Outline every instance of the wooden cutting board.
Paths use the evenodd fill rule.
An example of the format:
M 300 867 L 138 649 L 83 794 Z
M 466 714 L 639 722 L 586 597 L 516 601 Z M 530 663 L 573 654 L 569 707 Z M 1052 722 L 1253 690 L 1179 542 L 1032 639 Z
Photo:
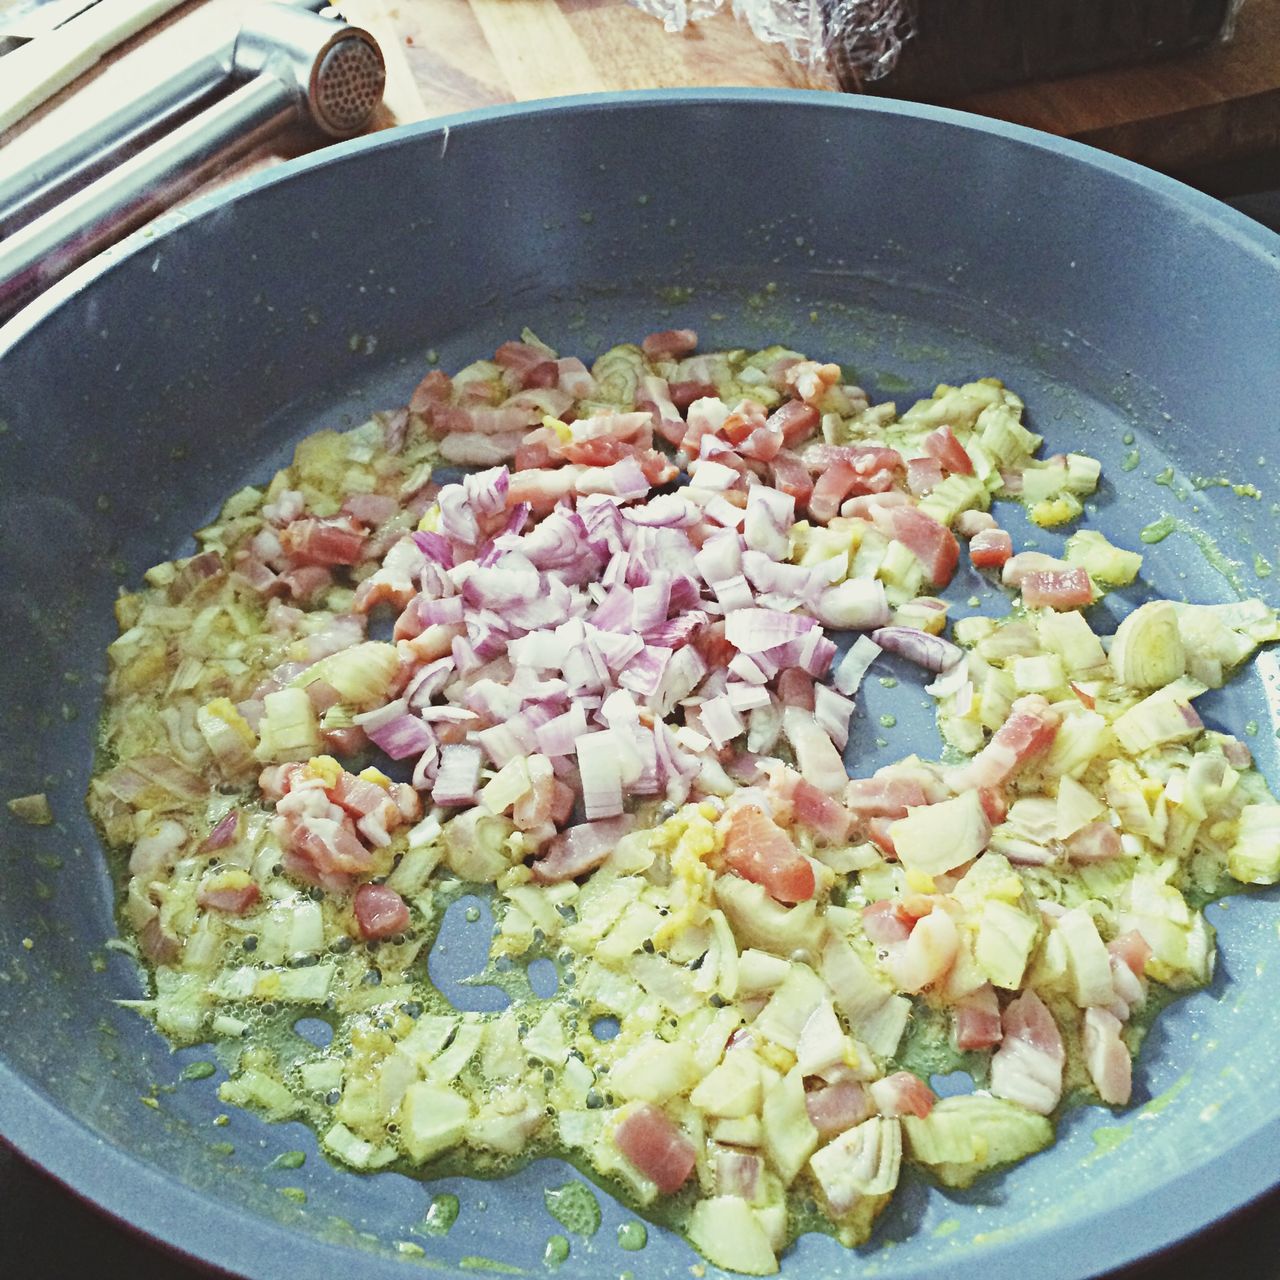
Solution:
M 397 121 L 417 119 L 485 104 L 589 91 L 664 86 L 757 85 L 834 88 L 829 76 L 807 73 L 776 46 L 761 45 L 744 25 L 723 14 L 676 35 L 623 0 L 349 0 L 349 10 L 384 40 L 393 74 L 389 103 Z M 1036 83 L 970 96 L 947 104 L 1076 138 L 1168 171 L 1184 172 L 1280 147 L 1280 0 L 1246 0 L 1238 19 L 1236 38 L 1229 44 L 1146 66 Z
M 744 25 L 725 13 L 677 34 L 622 0 L 337 0 L 344 14 L 375 32 L 387 57 L 389 81 L 381 128 L 491 104 L 603 90 L 736 85 L 834 89 L 830 76 L 799 67 L 781 47 L 762 44 Z M 1245 0 L 1232 43 L 1159 63 L 977 94 L 947 104 L 1075 138 L 1170 172 L 1185 174 L 1280 149 L 1280 0 Z M 110 112 L 112 103 L 215 31 L 226 38 L 251 0 L 193 0 L 158 29 L 136 38 L 30 120 L 0 140 L 35 144 L 46 123 L 75 131 L 85 117 Z M 256 154 L 255 165 L 308 150 L 316 140 L 298 129 Z M 1280 163 L 1271 184 L 1280 186 Z

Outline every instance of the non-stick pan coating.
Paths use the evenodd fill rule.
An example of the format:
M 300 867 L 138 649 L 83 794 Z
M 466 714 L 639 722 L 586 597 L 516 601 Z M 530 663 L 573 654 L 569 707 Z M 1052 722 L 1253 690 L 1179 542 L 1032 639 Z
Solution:
M 1049 451 L 1079 446 L 1104 459 L 1104 484 L 1089 523 L 1126 546 L 1162 511 L 1188 520 L 1213 546 L 1181 531 L 1147 552 L 1146 590 L 1200 601 L 1232 598 L 1232 583 L 1275 600 L 1253 557 L 1277 562 L 1273 438 L 1280 399 L 1280 240 L 1181 186 L 1085 148 L 949 112 L 812 95 L 742 91 L 604 97 L 478 113 L 334 148 L 170 218 L 0 331 L 0 608 L 7 653 L 0 667 L 0 797 L 47 789 L 59 821 L 45 830 L 0 818 L 0 1130 L 31 1157 L 111 1211 L 197 1256 L 252 1276 L 408 1275 L 415 1264 L 396 1245 L 411 1241 L 449 1272 L 474 1255 L 538 1273 L 551 1221 L 540 1193 L 568 1171 L 543 1163 L 499 1184 L 446 1183 L 463 1201 L 459 1224 L 442 1240 L 420 1233 L 430 1189 L 393 1173 L 363 1178 L 328 1166 L 301 1125 L 271 1126 L 238 1111 L 218 1126 L 217 1078 L 179 1082 L 183 1065 L 208 1051 L 171 1052 L 143 1020 L 109 1002 L 139 993 L 131 962 L 103 946 L 114 934 L 112 887 L 83 808 L 115 592 L 155 561 L 190 550 L 189 536 L 240 483 L 265 479 L 299 434 L 405 401 L 432 348 L 449 369 L 529 326 L 564 352 L 585 355 L 667 324 L 696 326 L 705 348 L 779 340 L 850 366 L 875 397 L 907 400 L 937 382 L 995 373 L 1023 393 Z M 805 1237 L 783 1264 L 787 1276 L 1086 1276 L 1153 1250 L 1254 1196 L 1273 1183 L 1280 1126 L 1277 895 L 1264 891 L 1211 911 L 1223 943 L 1217 979 L 1163 1016 L 1139 1059 L 1137 1097 L 1157 1102 L 1116 1117 L 1096 1107 L 1069 1114 L 1052 1151 L 964 1194 L 905 1186 L 868 1248 L 851 1255 L 823 1237 Z M 924 698 L 905 670 L 896 690 L 870 684 L 855 728 L 854 768 L 938 745 Z M 656 1228 L 641 1255 L 616 1248 L 613 1227 L 629 1215 L 607 1203 L 603 1230 L 575 1246 L 561 1277 L 686 1275 L 696 1256 Z M 1242 730 L 1274 786 L 1276 665 L 1269 659 L 1204 706 L 1210 724 Z M 1000 612 L 1005 599 L 963 573 L 950 594 Z M 272 1156 L 297 1147 L 310 1153 L 302 1170 L 265 1170 Z M 474 958 L 459 941 L 444 960 L 455 976 Z M 874 745 L 883 712 L 899 720 L 884 749 Z M 1193 479 L 1256 484 L 1258 499 Z M 1036 544 L 1051 551 L 1060 535 L 1034 531 Z M 1015 542 L 1034 534 L 1010 513 Z

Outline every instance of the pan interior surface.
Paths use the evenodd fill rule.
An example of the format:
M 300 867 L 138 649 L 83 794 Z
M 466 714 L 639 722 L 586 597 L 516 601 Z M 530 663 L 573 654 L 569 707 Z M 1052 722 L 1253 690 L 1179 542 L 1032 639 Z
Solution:
M 1102 458 L 1104 479 L 1086 524 L 1147 555 L 1140 583 L 1105 606 L 1117 611 L 1153 594 L 1209 603 L 1252 594 L 1277 603 L 1273 425 L 1280 384 L 1272 336 L 1280 325 L 1280 241 L 1172 183 L 1065 143 L 931 109 L 772 93 L 637 95 L 481 114 L 340 147 L 183 215 L 0 333 L 0 545 L 4 553 L 1 794 L 49 793 L 57 823 L 41 829 L 0 818 L 0 1019 L 0 1131 L 60 1178 L 164 1241 L 247 1276 L 329 1274 L 359 1249 L 367 1275 L 401 1275 L 413 1258 L 458 1275 L 485 1268 L 539 1272 L 552 1220 L 541 1192 L 576 1174 L 544 1161 L 498 1183 L 347 1174 L 327 1164 L 308 1131 L 223 1108 L 212 1078 L 182 1077 L 208 1050 L 171 1051 L 143 1020 L 110 1002 L 141 992 L 131 959 L 114 949 L 114 890 L 84 808 L 114 595 L 154 562 L 192 551 L 190 536 L 240 484 L 266 481 L 300 435 L 403 403 L 432 360 L 453 370 L 529 326 L 563 354 L 593 355 L 659 327 L 695 327 L 704 350 L 777 341 L 847 367 L 874 398 L 908 402 L 935 385 L 994 374 L 1021 394 L 1048 453 L 1078 449 Z M 1156 1249 L 1267 1189 L 1280 1130 L 1280 1005 L 1270 995 L 1277 945 L 1275 892 L 1254 892 L 1210 911 L 1221 945 L 1215 982 L 1162 1014 L 1138 1059 L 1133 1109 L 1070 1111 L 1051 1150 L 965 1193 L 906 1183 L 868 1246 L 852 1256 L 826 1237 L 805 1236 L 782 1263 L 788 1275 L 971 1276 L 1036 1264 L 1042 1275 L 1090 1275 Z M 852 728 L 851 772 L 939 749 L 930 702 L 904 667 L 893 690 L 868 681 Z M 1242 734 L 1274 787 L 1280 667 L 1268 655 L 1200 706 L 1209 726 Z M 680 1240 L 653 1227 L 643 1254 L 622 1251 L 614 1230 L 632 1216 L 601 1194 L 605 1222 L 594 1238 L 575 1237 L 561 1276 L 683 1274 L 697 1259 Z M 964 567 L 948 593 L 954 612 L 1005 612 L 1007 595 Z M 433 962 L 450 981 L 480 967 L 472 935 L 454 919 Z M 1035 529 L 1007 506 L 1000 516 L 1018 546 L 1054 552 L 1065 534 Z M 447 1236 L 430 1233 L 427 1206 L 439 1192 L 457 1193 L 463 1210 Z M 1179 523 L 1164 542 L 1144 547 L 1139 532 L 1166 513 Z M 302 1168 L 268 1167 L 294 1149 L 308 1153 Z

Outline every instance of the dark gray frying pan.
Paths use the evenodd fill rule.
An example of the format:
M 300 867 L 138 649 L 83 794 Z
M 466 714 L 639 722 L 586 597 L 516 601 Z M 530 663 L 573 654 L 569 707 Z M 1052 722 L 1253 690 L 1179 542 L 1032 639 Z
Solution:
M 307 1132 L 236 1113 L 218 1127 L 217 1079 L 180 1079 L 200 1050 L 172 1054 L 143 1021 L 109 1003 L 139 990 L 133 967 L 103 945 L 114 935 L 112 884 L 83 811 L 113 595 L 152 562 L 181 552 L 224 494 L 267 474 L 301 433 L 404 401 L 431 347 L 452 368 L 530 325 L 548 342 L 580 355 L 666 325 L 695 325 L 707 347 L 779 340 L 850 365 L 874 395 L 905 400 L 938 382 L 996 373 L 1023 392 L 1051 450 L 1079 446 L 1102 457 L 1106 479 L 1091 522 L 1125 545 L 1164 511 L 1188 524 L 1149 551 L 1142 589 L 1204 601 L 1275 589 L 1254 574 L 1254 554 L 1276 562 L 1275 428 L 1280 397 L 1280 240 L 1181 186 L 1079 146 L 944 111 L 769 91 L 604 97 L 479 113 L 342 145 L 188 209 L 66 283 L 0 333 L 0 607 L 8 652 L 0 671 L 0 797 L 47 790 L 58 824 L 37 830 L 0 815 L 0 1132 L 38 1163 L 114 1214 L 188 1253 L 250 1276 L 412 1275 L 414 1247 L 449 1275 L 511 1266 L 536 1275 L 552 1222 L 540 1192 L 568 1171 L 544 1162 L 495 1185 L 453 1180 L 432 1189 L 393 1173 L 361 1178 L 326 1165 Z M 1136 1110 L 1071 1112 L 1052 1151 L 961 1195 L 908 1184 L 867 1248 L 851 1255 L 823 1237 L 805 1237 L 784 1262 L 786 1276 L 1085 1276 L 1146 1254 L 1254 1198 L 1280 1177 L 1280 1005 L 1277 895 L 1263 891 L 1213 910 L 1223 949 L 1215 984 L 1168 1011 L 1142 1051 Z M 850 768 L 938 746 L 918 689 L 906 673 L 893 691 L 870 680 Z M 685 1275 L 695 1256 L 657 1228 L 642 1255 L 618 1250 L 613 1228 L 628 1215 L 608 1201 L 601 1233 L 575 1245 L 561 1276 Z M 1243 730 L 1274 784 L 1277 666 L 1266 659 L 1204 708 L 1211 723 Z M 422 1229 L 431 1190 L 457 1191 L 463 1212 L 446 1238 Z M 1001 611 L 1005 602 L 963 575 L 953 594 Z M 301 1170 L 267 1169 L 274 1155 L 295 1148 L 310 1153 Z M 447 958 L 454 976 L 476 958 L 460 943 Z M 900 727 L 877 747 L 878 716 L 892 712 Z M 1254 483 L 1262 497 L 1240 496 L 1216 480 Z

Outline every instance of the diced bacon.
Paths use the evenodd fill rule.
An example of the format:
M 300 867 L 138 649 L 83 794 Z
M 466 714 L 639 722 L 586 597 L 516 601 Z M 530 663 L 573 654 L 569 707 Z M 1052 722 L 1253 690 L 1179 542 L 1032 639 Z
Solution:
M 595 869 L 604 862 L 622 837 L 634 827 L 634 820 L 629 814 L 581 824 L 569 827 L 552 839 L 531 866 L 534 880 L 542 884 L 554 883 L 575 878 Z
M 1108 945 L 1108 952 L 1127 966 L 1136 977 L 1144 977 L 1146 965 L 1152 954 L 1152 949 L 1143 936 L 1136 930 L 1130 930 L 1112 940 Z
M 774 456 L 770 464 L 773 487 L 795 499 L 798 510 L 808 505 L 813 489 L 813 482 L 808 469 L 797 455 L 783 449 Z
M 879 769 L 871 779 L 850 779 L 844 794 L 845 803 L 857 821 L 879 816 L 895 819 L 905 817 L 908 808 L 935 803 L 947 797 L 948 790 L 932 770 L 918 763 L 902 762 Z
M 969 552 L 971 561 L 976 568 L 1000 568 L 1008 561 L 1012 554 L 1012 541 L 1009 533 L 996 527 L 975 532 L 969 543 Z
M 934 588 L 941 588 L 948 584 L 957 566 L 959 557 L 959 545 L 955 535 L 945 526 L 911 505 L 872 510 L 872 521 L 881 532 L 906 546 L 922 564 L 926 579 Z
M 977 534 L 986 530 L 996 529 L 997 525 L 995 518 L 988 512 L 971 509 L 959 513 L 954 522 L 954 528 L 962 536 L 966 538 L 972 538 Z
M 869 1085 L 868 1090 L 880 1114 L 891 1117 L 909 1115 L 924 1118 L 929 1115 L 938 1098 L 927 1084 L 911 1072 L 899 1071 Z
M 720 620 L 703 625 L 694 633 L 690 642 L 699 655 L 711 670 L 724 669 L 737 656 L 738 650 L 726 637 L 724 621 Z
M 538 408 L 516 404 L 496 407 L 486 404 L 478 404 L 470 406 L 444 404 L 429 407 L 425 414 L 432 437 L 442 440 L 451 434 L 476 433 L 487 435 L 502 435 L 522 431 L 540 424 L 542 413 Z
M 824 1141 L 861 1123 L 872 1115 L 875 1110 L 863 1085 L 853 1081 L 840 1082 L 807 1092 L 805 1096 L 806 1110 L 810 1121 L 818 1131 L 820 1138 Z
M 813 711 L 815 707 L 814 680 L 806 671 L 797 667 L 784 669 L 779 676 L 777 682 L 778 696 L 784 706 L 799 708 L 806 711 Z
M 957 1050 L 964 1051 L 988 1049 L 1000 1044 L 1003 1034 L 1001 1012 L 995 990 L 989 982 L 955 1003 L 952 1009 L 952 1042 Z
M 505 504 L 510 508 L 528 501 L 535 514 L 543 515 L 549 512 L 557 502 L 573 493 L 575 481 L 588 469 L 580 465 L 569 465 L 556 470 L 520 470 L 511 475 Z
M 796 848 L 786 833 L 756 804 L 741 804 L 732 809 L 724 845 L 724 858 L 729 867 L 745 879 L 759 884 L 775 899 L 784 903 L 797 903 L 811 899 L 816 891 L 816 881 L 812 864 Z
M 1034 991 L 1028 989 L 1006 1006 L 1003 1017 L 1003 1042 L 991 1059 L 991 1090 L 994 1095 L 1020 1104 L 1042 1115 L 1051 1114 L 1061 1098 L 1065 1050 L 1060 1032 L 1052 1015 Z
M 784 374 L 784 385 L 799 399 L 812 406 L 818 407 L 830 388 L 839 384 L 841 380 L 840 366 L 832 363 L 820 364 L 811 360 L 801 360 L 787 368 Z
M 298 565 L 354 565 L 361 559 L 367 535 L 363 528 L 348 515 L 328 518 L 307 517 L 293 521 L 281 531 L 280 538 L 285 553 Z
M 946 910 L 933 910 L 917 922 L 905 943 L 899 948 L 891 950 L 884 964 L 898 989 L 913 995 L 944 978 L 954 963 L 960 947 L 960 937 L 955 923 Z
M 837 461 L 818 475 L 809 502 L 809 511 L 812 518 L 820 523 L 828 523 L 840 510 L 841 504 L 859 483 L 859 477 L 851 465 L 844 461 Z
M 890 490 L 883 492 L 867 494 L 846 500 L 840 507 L 840 516 L 871 520 L 875 511 L 894 507 L 911 505 L 912 500 L 908 494 L 898 490 Z
M 1050 570 L 1033 572 L 1025 576 L 1020 584 L 1024 604 L 1030 608 L 1049 607 L 1059 611 L 1082 608 L 1092 603 L 1094 592 L 1086 569 L 1076 567 L 1061 571 Z
M 304 772 L 306 765 L 299 763 L 292 762 L 283 764 L 266 766 L 259 774 L 258 785 L 264 797 L 271 802 L 276 802 L 289 793 L 298 777 Z
M 353 909 L 362 938 L 368 941 L 385 939 L 404 932 L 410 924 L 410 910 L 400 894 L 385 884 L 362 884 L 355 892 Z
M 804 451 L 803 458 L 812 473 L 819 474 L 838 464 L 848 464 L 860 478 L 860 491 L 864 493 L 883 493 L 893 488 L 895 477 L 904 473 L 905 464 L 898 450 L 882 445 L 831 445 L 816 442 Z
M 938 461 L 946 472 L 970 475 L 974 472 L 972 460 L 954 433 L 949 425 L 943 425 L 925 437 L 922 444 L 927 454 Z
M 993 826 L 998 825 L 1006 819 L 1008 808 L 1008 800 L 1003 790 L 997 787 L 979 787 L 979 797 L 984 813 L 989 821 Z
M 338 780 L 328 791 L 329 798 L 353 817 L 366 817 L 372 814 L 386 815 L 388 822 L 384 824 L 389 831 L 400 824 L 399 810 L 387 790 L 376 783 L 362 779 L 343 769 Z
M 238 552 L 235 559 L 235 566 L 230 575 L 230 579 L 234 586 L 245 588 L 259 595 L 266 597 L 276 596 L 287 591 L 287 587 L 272 570 L 259 559 L 247 552 Z
M 681 413 L 687 413 L 691 404 L 700 399 L 717 396 L 718 392 L 714 383 L 698 380 L 683 380 L 685 381 L 669 382 L 668 393 L 673 404 Z
M 794 770 L 783 766 L 773 770 L 770 785 L 770 795 L 778 801 L 780 810 L 785 809 L 790 819 L 788 825 L 803 825 L 821 839 L 832 844 L 844 844 L 848 839 L 853 818 L 844 806 L 806 780 Z
M 628 1113 L 614 1131 L 614 1142 L 625 1158 L 643 1175 L 655 1184 L 660 1194 L 672 1195 L 682 1187 L 693 1171 L 696 1161 L 695 1146 L 665 1113 L 651 1104 L 643 1103 Z
M 786 447 L 791 447 L 804 441 L 818 428 L 821 418 L 819 411 L 814 407 L 797 400 L 783 402 L 768 418 L 767 425 L 781 431 L 783 442 Z
M 956 793 L 973 787 L 984 788 L 999 788 L 1016 772 L 1031 760 L 1046 752 L 1056 737 L 1060 716 L 1041 695 L 1031 694 L 1014 700 L 1008 719 L 987 744 L 967 763 L 952 771 L 948 777 L 948 783 Z
M 1069 860 L 1074 863 L 1090 863 L 1108 860 L 1121 855 L 1122 849 L 1119 833 L 1110 824 L 1102 819 L 1090 823 L 1073 833 L 1065 842 Z
M 943 480 L 943 467 L 935 458 L 923 457 L 909 460 L 907 464 L 906 482 L 908 489 L 913 495 L 922 496 L 932 491 Z
M 201 888 L 197 894 L 197 905 L 231 915 L 243 915 L 260 900 L 261 893 L 258 884 L 250 880 L 246 883 L 231 885 L 214 885 Z
M 361 726 L 349 726 L 344 728 L 325 730 L 322 735 L 326 751 L 335 756 L 352 756 L 369 746 L 367 736 Z
M 1012 557 L 1002 569 L 1001 580 L 1004 586 L 1019 589 L 1027 577 L 1035 572 L 1066 572 L 1072 567 L 1066 563 L 1042 552 L 1024 551 Z
M 367 873 L 372 863 L 372 854 L 359 839 L 348 818 L 341 823 L 333 818 L 305 815 L 286 825 L 286 845 L 283 860 L 286 870 L 306 882 L 316 884 L 335 892 L 348 890 L 353 877 Z
M 559 388 L 576 399 L 590 398 L 597 390 L 595 380 L 581 359 L 574 356 L 557 360 Z
M 641 343 L 642 352 L 650 360 L 669 360 L 682 359 L 693 354 L 697 349 L 698 337 L 696 331 L 688 329 L 658 331 L 647 335 Z
M 441 370 L 431 370 L 420 382 L 412 394 L 408 406 L 410 412 L 424 416 L 433 407 L 450 403 L 452 396 L 452 382 L 449 376 Z
M 407 407 L 385 413 L 375 413 L 374 418 L 382 427 L 383 448 L 390 456 L 401 453 L 406 440 L 409 423 L 409 411 Z
M 1108 1105 L 1123 1105 L 1129 1101 L 1132 1087 L 1132 1060 L 1128 1049 L 1120 1038 L 1121 1022 L 1110 1011 L 1092 1006 L 1085 1012 L 1082 1038 L 1086 1067 L 1101 1100 Z
M 139 932 L 138 936 L 141 949 L 144 955 L 157 965 L 169 965 L 175 963 L 182 953 L 184 944 L 173 934 L 163 928 L 158 913 L 150 918 Z
M 494 362 L 510 371 L 522 388 L 551 387 L 558 383 L 560 374 L 556 359 L 540 348 L 524 342 L 507 341 L 500 346 L 494 354 Z
M 282 574 L 280 580 L 287 589 L 291 597 L 301 602 L 308 602 L 332 585 L 332 577 L 328 568 L 318 565 L 305 565 Z
M 907 941 L 915 920 L 903 910 L 898 902 L 892 899 L 881 899 L 869 904 L 862 909 L 861 915 L 864 932 L 869 940 L 877 947 L 892 947 Z
M 440 441 L 441 455 L 446 461 L 465 466 L 490 467 L 515 459 L 518 465 L 519 452 L 523 432 L 516 431 L 485 435 L 470 431 L 451 432 Z
M 559 826 L 569 819 L 574 797 L 573 790 L 554 776 L 546 757 L 536 755 L 529 758 L 529 769 L 532 788 L 515 802 L 512 812 L 512 818 L 518 828 L 526 832 L 538 829 L 549 823 Z
M 740 1197 L 750 1202 L 755 1200 L 759 1194 L 764 1170 L 764 1161 L 760 1155 L 722 1146 L 716 1150 L 715 1175 L 715 1188 L 717 1195 L 731 1195 Z
M 1078 683 L 1073 681 L 1068 683 L 1072 692 L 1081 703 L 1085 707 L 1090 710 L 1096 709 L 1096 697 Z
M 896 860 L 897 856 L 896 849 L 890 834 L 890 828 L 894 819 L 884 816 L 873 816 L 865 821 L 865 834 L 867 839 L 878 847 L 886 858 L 890 860 Z
M 343 504 L 342 513 L 350 516 L 363 524 L 371 527 L 381 525 L 399 512 L 401 506 L 395 497 L 385 494 L 365 493 L 350 495 Z

